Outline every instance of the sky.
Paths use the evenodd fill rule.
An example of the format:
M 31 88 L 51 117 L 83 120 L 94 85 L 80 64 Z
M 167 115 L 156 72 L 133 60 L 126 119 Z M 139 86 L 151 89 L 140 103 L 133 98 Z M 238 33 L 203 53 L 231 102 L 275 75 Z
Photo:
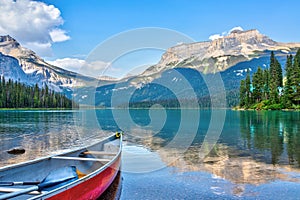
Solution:
M 0 0 L 0 35 L 10 35 L 15 38 L 24 46 L 33 50 L 47 61 L 73 71 L 78 71 L 92 51 L 101 43 L 125 31 L 147 27 L 155 27 L 173 30 L 183 34 L 191 38 L 195 41 L 207 41 L 213 35 L 221 35 L 235 27 L 241 27 L 245 30 L 250 29 L 256 29 L 276 41 L 285 42 L 300 42 L 300 14 L 299 10 L 300 0 L 288 0 L 284 1 L 278 0 L 269 1 L 253 0 L 249 1 L 195 0 L 132 0 L 128 1 L 122 0 L 117 1 L 93 0 L 42 0 L 38 1 L 28 0 Z M 145 66 L 157 63 L 165 50 L 164 49 L 151 51 L 147 50 L 142 57 L 140 52 L 134 55 L 119 59 L 119 63 L 115 65 L 123 69 L 114 71 L 116 76 L 124 75 L 135 68 L 129 65 L 140 66 Z

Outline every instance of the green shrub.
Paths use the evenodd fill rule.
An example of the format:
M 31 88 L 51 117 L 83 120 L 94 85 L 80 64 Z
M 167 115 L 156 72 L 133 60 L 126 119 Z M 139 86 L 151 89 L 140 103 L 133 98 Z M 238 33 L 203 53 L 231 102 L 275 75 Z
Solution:
M 265 107 L 267 107 L 267 109 L 274 110 L 281 110 L 283 108 L 282 104 L 273 104 Z

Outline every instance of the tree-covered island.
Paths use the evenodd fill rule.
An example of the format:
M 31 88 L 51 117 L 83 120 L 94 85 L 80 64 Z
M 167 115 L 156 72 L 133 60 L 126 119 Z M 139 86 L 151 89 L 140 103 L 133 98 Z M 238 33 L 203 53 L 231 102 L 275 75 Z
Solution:
M 287 57 L 285 67 L 285 75 L 283 76 L 282 68 L 279 62 L 276 58 L 273 51 L 271 52 L 270 61 L 270 67 L 264 70 L 259 67 L 252 77 L 252 81 L 251 79 L 249 71 L 248 72 L 246 78 L 240 82 L 240 103 L 239 107 L 243 109 L 271 110 L 288 109 L 300 109 L 300 50 L 299 48 L 295 56 L 289 55 Z

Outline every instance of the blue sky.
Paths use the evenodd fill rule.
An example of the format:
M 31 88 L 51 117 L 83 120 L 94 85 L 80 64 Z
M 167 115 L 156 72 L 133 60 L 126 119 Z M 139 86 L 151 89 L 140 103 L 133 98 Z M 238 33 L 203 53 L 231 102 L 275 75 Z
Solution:
M 197 41 L 203 41 L 208 40 L 209 36 L 213 34 L 219 34 L 239 25 L 244 29 L 257 29 L 262 33 L 269 36 L 276 41 L 287 42 L 300 42 L 300 14 L 299 9 L 300 5 L 300 1 L 296 0 L 292 0 L 282 1 L 278 0 L 270 1 L 262 1 L 254 0 L 250 1 L 192 0 L 132 0 L 128 1 L 76 0 L 69 1 L 63 0 L 40 0 L 48 6 L 52 5 L 51 9 L 50 17 L 45 17 L 47 26 L 39 29 L 30 28 L 30 20 L 38 21 L 39 16 L 46 16 L 50 9 L 42 9 L 41 14 L 35 16 L 30 12 L 18 20 L 10 19 L 9 22 L 20 23 L 28 18 L 28 26 L 19 25 L 19 30 L 4 25 L 7 16 L 4 9 L 6 5 L 10 4 L 11 8 L 7 7 L 7 12 L 14 8 L 15 12 L 21 13 L 19 9 L 30 9 L 26 6 L 32 0 L 17 0 L 17 2 L 26 2 L 18 7 L 10 3 L 14 0 L 1 0 L 0 9 L 0 34 L 9 34 L 13 36 L 24 45 L 34 50 L 47 60 L 52 61 L 59 59 L 63 62 L 67 59 L 75 59 L 82 60 L 99 44 L 115 34 L 132 29 L 146 27 L 158 27 L 176 30 L 185 34 Z M 44 34 L 51 29 L 55 29 L 47 39 L 37 35 L 39 33 Z M 157 61 L 162 52 L 157 53 L 153 53 L 153 62 Z M 41 31 L 45 28 L 45 33 Z M 30 30 L 35 31 L 30 34 Z M 31 20 L 30 16 L 35 18 Z M 32 34 L 32 38 L 28 37 Z M 22 29 L 29 29 L 24 31 Z
M 85 54 L 102 41 L 113 35 L 126 30 L 143 27 L 159 27 L 173 29 L 188 35 L 198 41 L 208 40 L 208 37 L 212 34 L 230 30 L 233 27 L 240 26 L 246 29 L 250 29 L 254 28 L 258 29 L 275 40 L 286 42 L 291 41 L 300 41 L 300 14 L 299 9 L 300 5 L 300 1 L 261 1 L 256 0 L 252 1 L 225 1 L 181 0 L 163 0 L 159 1 L 147 0 L 114 1 L 82 0 L 62 1 L 60 0 L 50 0 L 45 2 L 52 4 L 61 10 L 63 19 L 65 20 L 63 27 L 68 33 L 72 39 L 64 44 L 58 44 L 54 46 L 54 50 L 56 56 L 69 56 L 73 54 Z

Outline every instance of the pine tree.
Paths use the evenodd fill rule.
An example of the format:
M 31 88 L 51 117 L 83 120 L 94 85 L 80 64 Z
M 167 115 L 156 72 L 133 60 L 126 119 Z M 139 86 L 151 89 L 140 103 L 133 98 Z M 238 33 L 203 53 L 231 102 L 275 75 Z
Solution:
M 44 98 L 45 102 L 44 100 L 45 106 L 45 108 L 48 108 L 49 106 L 49 89 L 47 84 L 45 87 L 45 100 Z
M 273 50 L 271 53 L 270 62 L 270 84 L 269 82 L 270 88 L 270 100 L 272 104 L 276 104 L 279 102 L 279 98 L 278 87 L 282 87 L 282 71 L 281 66 L 277 59 L 275 58 Z
M 12 108 L 11 100 L 12 90 L 11 84 L 12 82 L 10 78 L 6 84 L 6 107 L 8 108 Z
M 245 82 L 246 95 L 245 100 L 245 104 L 246 108 L 249 108 L 251 104 L 251 82 L 249 70 L 248 69 L 247 74 Z
M 284 88 L 283 103 L 284 107 L 287 108 L 291 108 L 292 106 L 293 95 L 294 91 L 292 85 L 292 81 L 293 63 L 293 57 L 294 56 L 290 55 L 286 57 L 288 58 L 287 59 L 285 67 L 286 75 L 286 80 Z
M 264 84 L 263 91 L 263 100 L 268 100 L 269 98 L 270 89 L 269 82 L 270 77 L 268 68 L 267 70 L 266 68 L 263 72 L 263 80 Z
M 36 85 L 35 83 L 34 91 L 33 102 L 33 106 L 34 108 L 38 108 L 40 106 L 40 102 L 39 104 L 40 100 L 40 96 L 39 92 L 40 90 L 37 83 Z
M 274 84 L 278 86 L 278 87 L 282 87 L 283 86 L 282 81 L 283 79 L 282 74 L 282 70 L 281 66 L 279 62 L 275 57 L 273 50 L 271 53 L 270 62 L 270 69 L 271 81 L 276 83 Z
M 240 85 L 240 107 L 244 107 L 246 102 L 246 99 L 245 95 L 246 93 L 246 89 L 245 80 L 241 80 Z
M 278 96 L 279 98 L 277 86 L 275 81 L 272 81 L 270 87 L 270 98 L 271 104 L 277 104 L 279 101 L 279 99 Z
M 271 51 L 270 60 L 270 66 L 269 70 L 271 74 L 272 77 L 274 75 L 272 73 L 276 72 L 275 71 L 275 56 L 273 51 Z
M 282 69 L 281 65 L 277 59 L 275 59 L 275 68 L 277 76 L 276 81 L 278 82 L 276 83 L 278 87 L 282 87 L 283 85 L 283 80 Z
M 262 100 L 264 84 L 263 77 L 263 72 L 261 68 L 259 66 L 257 72 L 254 73 L 252 82 L 253 88 L 253 100 L 257 103 L 258 103 Z

